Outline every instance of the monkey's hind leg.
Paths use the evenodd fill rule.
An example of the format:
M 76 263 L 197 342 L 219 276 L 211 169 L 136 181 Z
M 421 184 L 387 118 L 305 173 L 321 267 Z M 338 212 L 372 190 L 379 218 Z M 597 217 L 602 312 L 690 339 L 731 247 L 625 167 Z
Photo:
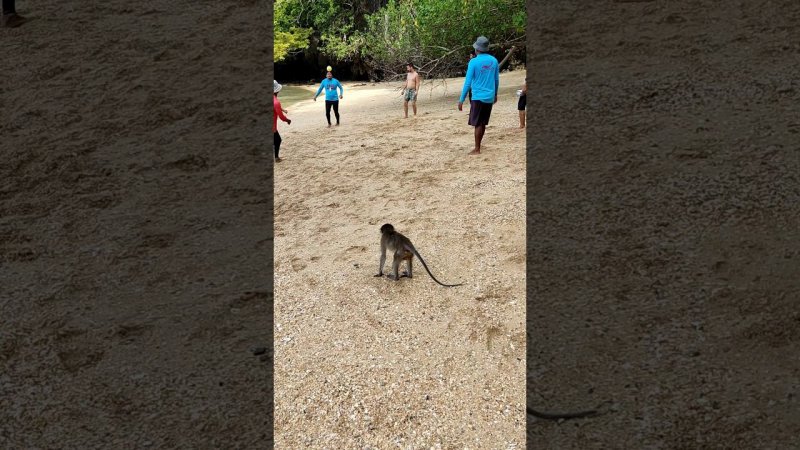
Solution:
M 407 262 L 407 270 L 404 274 L 404 276 L 408 276 L 406 277 L 411 278 L 413 277 L 412 268 L 413 257 L 413 253 L 407 251 L 406 253 L 406 257 L 405 258 Z
M 393 260 L 393 277 L 395 281 L 399 281 L 400 277 L 400 273 L 399 272 L 400 268 L 400 264 L 403 260 L 403 256 L 400 250 L 399 250 L 395 252 Z

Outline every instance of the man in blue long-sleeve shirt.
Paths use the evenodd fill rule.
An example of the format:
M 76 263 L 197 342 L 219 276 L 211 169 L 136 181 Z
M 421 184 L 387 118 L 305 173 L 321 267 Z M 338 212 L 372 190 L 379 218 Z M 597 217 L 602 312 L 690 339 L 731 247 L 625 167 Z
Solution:
M 319 96 L 323 89 L 325 90 L 326 117 L 328 122 L 328 127 L 331 127 L 331 119 L 330 115 L 331 107 L 333 108 L 336 119 L 336 125 L 339 126 L 340 122 L 340 116 L 338 110 L 339 100 L 343 98 L 343 87 L 339 81 L 332 76 L 332 72 L 328 71 L 325 80 L 322 81 L 314 97 L 315 102 L 318 95 Z M 339 94 L 337 96 L 337 89 L 339 90 Z
M 497 98 L 499 86 L 499 65 L 497 59 L 488 54 L 489 41 L 485 36 L 480 36 L 473 45 L 478 55 L 470 60 L 461 95 L 458 104 L 458 110 L 461 111 L 467 93 L 471 91 L 470 114 L 468 124 L 475 127 L 475 147 L 468 155 L 475 155 L 480 154 L 482 139 L 489 121 L 493 104 L 497 102 Z

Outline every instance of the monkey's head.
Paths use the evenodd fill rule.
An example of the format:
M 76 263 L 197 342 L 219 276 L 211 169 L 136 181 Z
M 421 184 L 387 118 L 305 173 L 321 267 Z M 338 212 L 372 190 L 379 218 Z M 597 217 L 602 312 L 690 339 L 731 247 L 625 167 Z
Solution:
M 395 231 L 393 226 L 392 225 L 387 223 L 387 224 L 382 225 L 381 229 L 380 227 L 380 232 L 383 234 L 389 234 L 394 232 Z

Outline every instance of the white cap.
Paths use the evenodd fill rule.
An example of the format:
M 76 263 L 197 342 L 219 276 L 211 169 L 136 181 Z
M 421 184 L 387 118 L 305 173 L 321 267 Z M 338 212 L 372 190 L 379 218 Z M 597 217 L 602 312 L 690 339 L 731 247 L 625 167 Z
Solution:
M 277 81 L 273 80 L 274 86 L 273 85 L 274 90 L 273 91 L 274 93 L 278 93 L 282 88 L 282 84 L 281 86 Z

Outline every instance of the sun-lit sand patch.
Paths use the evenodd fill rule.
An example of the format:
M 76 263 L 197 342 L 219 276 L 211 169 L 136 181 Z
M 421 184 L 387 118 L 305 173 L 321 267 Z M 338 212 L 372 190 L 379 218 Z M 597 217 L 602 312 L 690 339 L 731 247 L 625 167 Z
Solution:
M 507 449 L 525 446 L 525 136 L 513 130 L 518 126 L 516 91 L 526 76 L 521 70 L 501 75 L 501 94 L 485 136 L 483 156 L 467 156 L 473 145 L 473 128 L 467 125 L 468 106 L 455 110 L 462 79 L 424 83 L 418 98 L 418 116 L 404 119 L 398 83 L 345 83 L 344 99 L 340 103 L 342 126 L 327 129 L 323 99 L 302 101 L 288 108 L 292 124 L 280 123 L 283 161 L 275 165 L 275 306 L 276 446 L 280 448 L 430 448 L 440 443 L 445 448 Z M 437 278 L 446 283 L 464 282 L 464 287 L 445 288 L 435 284 L 416 260 L 414 278 L 397 282 L 373 277 L 378 271 L 379 227 L 387 221 L 411 238 Z

